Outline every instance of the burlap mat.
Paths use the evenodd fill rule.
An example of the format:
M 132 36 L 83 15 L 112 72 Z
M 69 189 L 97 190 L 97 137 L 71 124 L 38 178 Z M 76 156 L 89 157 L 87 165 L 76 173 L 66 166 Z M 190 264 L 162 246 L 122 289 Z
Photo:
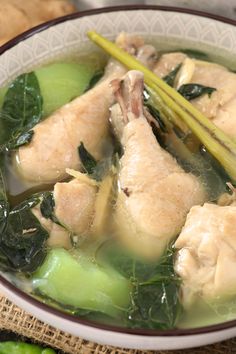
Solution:
M 105 346 L 96 344 L 70 335 L 43 323 L 21 309 L 19 308 L 4 297 L 0 295 L 0 330 L 10 330 L 18 334 L 31 339 L 34 341 L 45 344 L 64 351 L 64 352 L 72 354 L 155 354 L 232 354 L 236 354 L 236 338 L 228 341 L 204 347 L 194 349 L 174 351 L 143 351 L 123 349 L 119 349 L 109 346 Z

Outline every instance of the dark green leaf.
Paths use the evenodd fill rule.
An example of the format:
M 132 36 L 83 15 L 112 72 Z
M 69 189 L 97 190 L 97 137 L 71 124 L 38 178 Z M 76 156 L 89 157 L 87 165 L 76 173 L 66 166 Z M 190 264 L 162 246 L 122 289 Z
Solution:
M 150 114 L 151 114 L 153 118 L 155 118 L 159 126 L 162 131 L 163 132 L 167 132 L 166 126 L 162 119 L 161 118 L 160 112 L 150 104 L 148 103 L 146 103 L 145 106 L 148 110 Z
M 40 195 L 33 196 L 19 205 L 9 212 L 9 205 L 5 197 L 5 192 L 4 188 L 1 192 L 1 202 L 2 210 L 0 220 L 0 227 L 1 231 L 0 238 L 0 266 L 2 270 L 22 271 L 29 272 L 34 272 L 42 262 L 45 256 L 45 242 L 48 237 L 47 231 L 43 229 L 37 218 L 32 214 L 31 209 L 40 202 Z
M 40 209 L 42 216 L 46 218 L 46 219 L 50 219 L 55 223 L 62 226 L 61 224 L 55 215 L 54 211 L 55 203 L 54 197 L 52 192 L 45 192 L 43 193 L 42 194 L 42 201 L 40 205 Z
M 173 261 L 174 255 L 174 250 L 171 246 L 162 257 L 159 262 L 143 262 L 135 258 L 113 241 L 105 243 L 99 251 L 100 257 L 97 253 L 97 258 L 105 259 L 109 263 L 118 271 L 127 278 L 129 278 L 133 288 L 131 295 L 131 304 L 127 314 L 126 325 L 133 328 L 147 328 L 166 329 L 175 327 L 178 318 L 181 310 L 181 306 L 179 300 L 179 292 L 180 280 L 176 275 L 174 271 Z
M 200 60 L 208 61 L 210 60 L 208 55 L 205 53 L 201 51 L 193 49 L 181 49 L 179 50 L 175 50 L 175 52 L 179 51 L 185 53 L 187 55 L 191 58 L 197 59 Z
M 188 100 L 192 100 L 193 99 L 201 96 L 205 94 L 208 94 L 209 98 L 213 92 L 217 90 L 214 88 L 205 86 L 198 84 L 190 83 L 192 84 L 185 84 L 180 87 L 178 91 L 182 96 Z
M 7 224 L 7 220 L 9 213 L 9 204 L 7 200 L 6 193 L 5 183 L 4 180 L 1 169 L 0 172 L 0 235 L 5 231 Z
M 168 85 L 172 87 L 174 86 L 174 82 L 177 75 L 182 65 L 183 64 L 180 64 L 178 65 L 167 75 L 163 78 L 163 82 L 164 80 Z
M 18 138 L 22 141 L 29 142 L 29 134 L 27 139 L 19 138 L 22 133 L 25 134 L 42 119 L 42 104 L 43 102 L 38 81 L 36 76 L 32 71 L 31 73 L 23 74 L 16 78 L 9 87 L 5 96 L 0 117 L 0 144 L 8 143 L 11 140 L 16 141 Z
M 104 73 L 104 70 L 100 70 L 96 72 L 95 73 L 91 79 L 86 89 L 85 88 L 85 92 L 86 92 L 95 86 L 99 80 L 103 77 Z
M 31 142 L 34 132 L 35 131 L 31 130 L 25 133 L 22 133 L 22 134 L 15 138 L 14 138 L 7 143 L 0 146 L 0 152 L 2 152 L 6 150 L 13 150 L 18 148 L 21 146 L 29 144 Z
M 51 218 L 54 212 L 55 203 L 54 198 L 52 192 L 46 192 L 43 194 L 43 198 L 42 201 L 40 205 L 40 209 L 42 216 L 48 219 L 49 218 Z
M 135 266 L 133 278 L 134 289 L 132 294 L 131 305 L 128 314 L 128 325 L 134 328 L 148 328 L 169 329 L 175 327 L 178 318 L 181 310 L 181 306 L 179 300 L 179 288 L 180 282 L 174 271 L 173 264 L 173 250 L 170 248 L 162 257 L 159 263 L 155 266 L 153 270 L 150 269 L 149 276 L 145 281 L 139 280 L 144 277 L 140 273 L 140 267 Z
M 90 175 L 92 175 L 94 172 L 97 165 L 97 163 L 94 157 L 88 152 L 83 143 L 84 142 L 81 142 L 79 148 L 78 146 L 78 151 L 81 162 L 83 167 L 85 171 L 86 172 Z

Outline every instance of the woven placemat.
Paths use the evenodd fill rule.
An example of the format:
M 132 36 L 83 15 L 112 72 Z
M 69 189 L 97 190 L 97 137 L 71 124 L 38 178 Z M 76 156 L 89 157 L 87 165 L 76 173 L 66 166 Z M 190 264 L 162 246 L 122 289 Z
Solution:
M 29 338 L 36 342 L 42 343 L 64 351 L 64 352 L 72 354 L 236 354 L 236 338 L 234 339 L 212 345 L 194 349 L 173 351 L 144 351 L 123 349 L 111 347 L 112 346 L 99 345 L 71 335 L 61 331 L 36 319 L 35 317 L 27 313 L 15 305 L 5 297 L 0 295 L 0 330 L 9 330 Z

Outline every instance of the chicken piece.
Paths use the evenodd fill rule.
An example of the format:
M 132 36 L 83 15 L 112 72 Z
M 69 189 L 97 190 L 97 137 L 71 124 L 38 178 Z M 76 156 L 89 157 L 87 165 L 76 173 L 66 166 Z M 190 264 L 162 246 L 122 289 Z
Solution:
M 95 87 L 58 110 L 48 118 L 38 124 L 34 128 L 34 135 L 30 144 L 20 147 L 15 157 L 16 165 L 20 175 L 26 180 L 38 183 L 52 183 L 63 179 L 66 174 L 64 169 L 69 168 L 77 170 L 81 170 L 81 164 L 79 158 L 77 149 L 80 143 L 83 142 L 87 150 L 98 160 L 102 158 L 109 142 L 110 137 L 109 130 L 109 108 L 112 104 L 114 100 L 113 94 L 109 86 L 111 80 L 122 76 L 127 71 L 124 67 L 112 59 L 108 64 L 104 78 Z M 138 37 L 121 34 L 117 41 L 121 46 L 125 46 L 129 52 L 139 55 L 139 44 L 142 52 L 140 56 L 145 64 L 155 62 L 154 49 L 149 46 L 144 46 L 143 40 Z
M 236 274 L 235 270 L 236 260 L 236 206 L 222 206 L 206 203 L 202 206 L 196 206 L 191 209 L 189 213 L 185 224 L 175 244 L 175 248 L 179 249 L 175 264 L 175 270 L 182 279 L 182 292 L 183 296 L 182 299 L 184 307 L 189 307 L 197 296 L 206 301 L 221 301 L 236 295 Z
M 118 65 L 113 67 L 114 73 L 110 72 L 110 75 L 99 84 L 88 92 L 62 107 L 54 113 L 48 118 L 38 124 L 34 128 L 34 135 L 30 144 L 20 147 L 16 155 L 17 166 L 18 171 L 22 178 L 28 181 L 39 183 L 52 183 L 64 179 L 66 175 L 65 168 L 70 168 L 80 170 L 81 166 L 77 149 L 80 143 L 83 142 L 87 150 L 98 160 L 102 158 L 107 145 L 109 141 L 108 119 L 109 113 L 109 108 L 113 101 L 113 96 L 109 87 L 110 79 L 123 74 L 125 70 Z
M 216 91 L 212 93 L 210 97 L 207 94 L 195 99 L 190 102 L 210 119 L 213 119 L 213 121 L 217 126 L 217 119 L 220 109 L 227 109 L 226 105 L 230 101 L 236 96 L 236 76 L 234 73 L 230 72 L 224 67 L 220 65 L 196 60 L 195 69 L 192 77 L 190 83 L 197 83 L 206 86 L 212 87 L 216 89 Z M 230 117 L 231 122 L 234 122 L 234 117 Z M 236 121 L 235 119 L 234 125 L 236 125 Z
M 196 177 L 189 173 L 185 173 L 172 156 L 160 147 L 143 113 L 142 95 L 143 87 L 143 75 L 136 71 L 130 71 L 122 81 L 112 83 L 118 101 L 122 109 L 124 126 L 119 130 L 122 135 L 120 140 L 124 150 L 124 154 L 120 160 L 119 189 L 116 206 L 115 221 L 117 225 L 118 235 L 125 245 L 143 257 L 151 259 L 160 257 L 168 244 L 179 232 L 185 220 L 186 215 L 193 205 L 203 203 L 206 196 L 202 186 Z M 111 117 L 113 124 L 117 121 Z
M 213 120 L 214 124 L 218 126 L 223 131 L 230 136 L 235 139 L 236 137 L 236 89 L 235 91 L 235 96 L 230 100 L 226 103 L 218 108 L 217 114 Z M 213 97 L 216 98 L 216 96 Z M 236 86 L 236 81 L 235 84 Z
M 183 63 L 183 62 L 187 57 L 187 55 L 181 52 L 174 52 L 172 53 L 167 53 L 162 55 L 157 62 L 153 69 L 154 73 L 158 76 L 162 78 L 169 74 L 171 71 L 175 69 L 178 65 Z
M 192 59 L 188 58 L 185 54 L 176 52 L 178 53 L 163 54 L 154 67 L 154 71 L 158 76 L 163 77 L 176 67 L 179 63 L 183 64 L 177 76 L 175 82 L 175 88 L 179 88 L 181 84 L 195 83 L 214 88 L 217 89 L 210 96 L 206 94 L 190 101 L 191 103 L 205 115 L 209 118 L 213 120 L 214 123 L 226 133 L 232 137 L 236 137 L 236 106 L 235 102 L 236 98 L 236 74 L 229 71 L 221 65 L 209 62 Z
M 48 245 L 52 247 L 58 246 L 66 248 L 70 248 L 71 246 L 70 236 L 75 235 L 81 238 L 87 234 L 92 224 L 95 210 L 94 206 L 96 198 L 97 188 L 95 185 L 82 182 L 76 179 L 74 179 L 67 183 L 56 183 L 53 194 L 55 203 L 54 211 L 55 215 L 63 227 L 55 223 L 50 219 L 44 218 L 41 213 L 39 207 L 34 208 L 33 211 L 34 215 L 39 219 L 42 225 L 50 234 L 48 242 Z
M 94 213 L 94 205 L 96 197 L 97 187 L 90 185 L 86 183 L 81 183 L 79 180 L 75 179 L 68 183 L 57 183 L 54 188 L 55 208 L 55 214 L 58 219 L 68 229 L 73 233 L 77 235 L 82 235 L 89 231 L 93 219 Z

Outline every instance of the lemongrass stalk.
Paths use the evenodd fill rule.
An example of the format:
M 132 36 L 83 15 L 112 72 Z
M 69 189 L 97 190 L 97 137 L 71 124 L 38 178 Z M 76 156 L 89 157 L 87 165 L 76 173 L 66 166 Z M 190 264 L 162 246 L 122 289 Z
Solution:
M 205 146 L 208 150 L 222 165 L 233 180 L 236 181 L 236 143 L 215 125 L 175 90 L 168 85 L 140 62 L 117 46 L 94 31 L 88 32 L 88 37 L 94 42 L 101 47 L 108 53 L 123 64 L 130 69 L 143 72 L 145 82 L 152 90 L 156 92 L 169 108 L 177 114 Z

